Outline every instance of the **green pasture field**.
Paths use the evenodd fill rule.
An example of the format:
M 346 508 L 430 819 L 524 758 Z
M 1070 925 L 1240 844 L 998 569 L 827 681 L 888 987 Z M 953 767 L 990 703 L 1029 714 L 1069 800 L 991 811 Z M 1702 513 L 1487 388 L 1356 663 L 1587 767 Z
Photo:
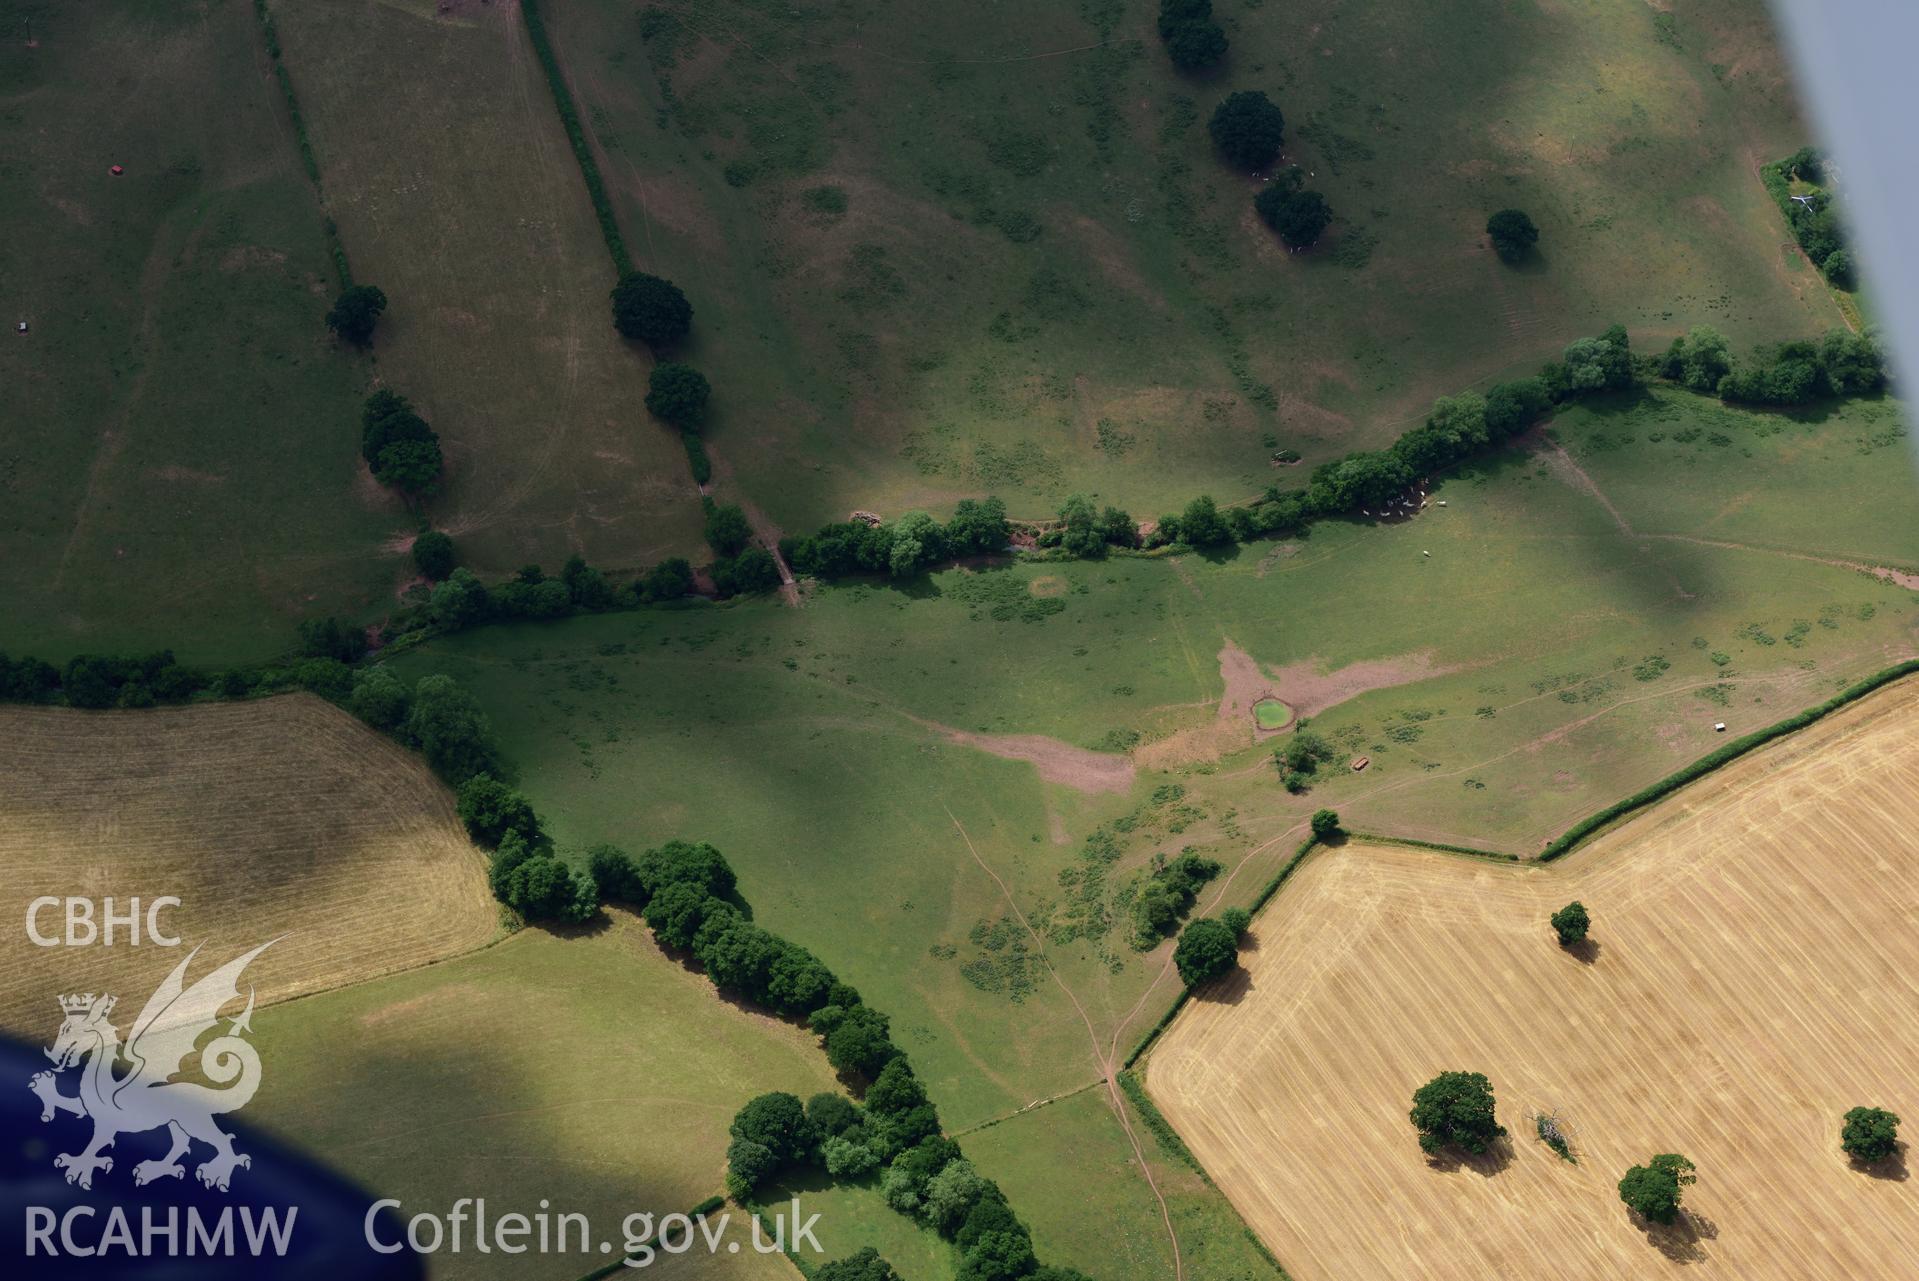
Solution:
M 1913 451 L 1898 401 L 1856 400 L 1803 412 L 1753 414 L 1673 389 L 1659 388 L 1617 399 L 1588 402 L 1560 412 L 1551 429 L 1622 517 L 1641 534 L 1669 534 L 1909 569 L 1919 568 L 1919 526 L 1909 486 L 1891 483 L 1912 476 Z
M 710 444 L 722 477 L 792 533 L 863 507 L 888 515 L 993 490 L 1021 517 L 1045 516 L 1077 489 L 1150 517 L 1203 492 L 1237 498 L 1271 482 L 1274 450 L 1296 447 L 1310 462 L 1398 434 L 1437 396 L 1537 366 L 1573 338 L 1622 321 L 1646 344 L 1706 321 L 1737 344 L 1815 334 L 1842 322 L 1817 273 L 1781 255 L 1782 229 L 1755 167 L 1804 138 L 1761 7 L 1727 0 L 1665 13 L 1633 0 L 1549 7 L 1468 0 L 1445 13 L 1343 0 L 1281 5 L 1218 1 L 1233 49 L 1218 74 L 1182 79 L 1165 62 L 1149 1 L 774 9 L 740 0 L 631 6 L 604 0 L 544 6 L 636 259 L 687 288 L 699 317 L 689 354 L 716 386 Z M 1266 89 L 1289 118 L 1287 159 L 1310 169 L 1339 219 L 1311 254 L 1286 255 L 1249 210 L 1256 184 L 1221 167 L 1204 132 L 1213 105 L 1237 88 Z M 1485 217 L 1508 204 L 1528 209 L 1543 230 L 1538 258 L 1503 267 L 1485 246 Z
M 336 283 L 323 240 L 322 215 L 300 162 L 248 3 L 220 0 L 192 8 L 120 1 L 81 6 L 9 2 L 0 6 L 0 338 L 0 593 L 0 649 L 61 660 L 79 651 L 137 652 L 170 645 L 182 658 L 210 664 L 277 653 L 292 644 L 296 622 L 315 613 L 364 611 L 401 579 L 401 559 L 381 544 L 413 523 L 397 501 L 360 483 L 355 431 L 365 363 L 335 347 L 323 323 Z M 38 47 L 19 38 L 29 19 Z
M 889 1207 L 880 1193 L 876 1179 L 862 1184 L 832 1183 L 820 1175 L 802 1184 L 773 1183 L 761 1195 L 770 1213 L 784 1210 L 790 1215 L 791 1198 L 798 1197 L 801 1221 L 815 1214 L 821 1216 L 813 1231 L 824 1250 L 816 1257 L 809 1247 L 800 1256 L 812 1264 L 845 1257 L 869 1245 L 895 1266 L 900 1277 L 916 1281 L 952 1281 L 958 1265 L 958 1252 L 938 1235 Z
M 796 1028 L 718 999 L 708 981 L 661 954 L 637 920 L 616 913 L 616 920 L 593 936 L 561 938 L 535 930 L 452 961 L 269 1008 L 255 1017 L 256 1040 L 271 1071 L 248 1112 L 252 1119 L 414 1213 L 446 1214 L 459 1197 L 485 1194 L 491 1214 L 535 1213 L 544 1197 L 555 1209 L 587 1214 L 596 1234 L 616 1241 L 625 1215 L 683 1213 L 722 1189 L 727 1125 L 747 1099 L 774 1088 L 806 1095 L 837 1087 L 813 1037 Z M 525 1260 L 470 1252 L 436 1259 L 436 1275 L 483 1278 L 525 1275 Z M 680 1259 L 673 1266 L 690 1276 L 753 1276 L 771 1270 Z M 548 1260 L 547 1275 L 581 1276 L 607 1261 L 599 1257 Z
M 1133 1148 L 1108 1104 L 1104 1088 L 1083 1092 L 966 1138 L 968 1155 L 1002 1184 L 1014 1205 L 1031 1220 L 1037 1239 L 1050 1243 L 1053 1257 L 1092 1276 L 1165 1277 L 1173 1274 L 1170 1249 L 1158 1201 L 1139 1172 Z M 1177 1233 L 1186 1276 L 1244 1281 L 1274 1281 L 1280 1274 L 1260 1255 L 1235 1211 L 1217 1190 L 1203 1182 L 1193 1170 L 1162 1149 L 1128 1103 L 1129 1122 Z M 1075 1171 L 1072 1195 L 1061 1195 L 1061 1170 Z
M 700 507 L 680 443 L 657 429 L 642 407 L 652 358 L 612 330 L 608 297 L 615 273 L 517 5 L 456 4 L 439 13 L 429 0 L 327 4 L 272 4 L 272 10 L 325 178 L 331 208 L 360 280 L 380 285 L 391 302 L 374 341 L 379 381 L 410 397 L 441 437 L 449 463 L 442 494 L 428 505 L 435 522 L 455 536 L 465 562 L 496 574 L 536 561 L 553 571 L 574 551 L 609 570 L 641 567 L 669 555 L 700 556 Z
M 1165 946 L 1143 955 L 1128 946 L 1127 895 L 1153 856 L 1190 848 L 1225 865 L 1198 910 L 1249 902 L 1299 841 L 1311 810 L 1331 805 L 1357 830 L 1530 853 L 1578 819 L 1712 749 L 1718 719 L 1741 731 L 1769 723 L 1913 652 L 1913 593 L 1858 571 L 1772 552 L 1641 537 L 1628 531 L 1542 436 L 1442 484 L 1424 515 L 1400 524 L 1326 523 L 1296 542 L 1255 544 L 1218 554 L 949 570 L 909 584 L 817 587 L 797 610 L 768 599 L 481 630 L 437 641 L 396 661 L 406 675 L 448 670 L 481 697 L 523 786 L 571 857 L 603 839 L 634 849 L 675 837 L 711 840 L 727 853 L 762 924 L 809 947 L 886 1011 L 952 1129 L 964 1131 L 1097 1081 L 1151 1026 L 1177 994 Z M 1141 771 L 1129 791 L 1084 793 L 950 739 L 943 730 L 1051 736 L 1065 746 L 1120 751 L 1213 723 L 1221 686 L 1217 652 L 1229 639 L 1250 653 L 1291 703 L 1297 664 L 1401 663 L 1406 685 L 1354 689 L 1311 722 L 1343 752 L 1373 758 L 1365 774 L 1331 768 L 1301 797 L 1281 790 L 1268 746 L 1239 748 Z M 1797 426 L 1803 483 L 1817 489 L 1845 469 L 1859 502 L 1910 513 L 1910 467 L 1897 450 L 1867 468 L 1847 449 L 1867 405 Z M 1005 1121 L 968 1139 L 994 1178 L 1020 1178 L 1004 1138 L 1041 1127 L 1064 1149 L 1095 1151 L 1121 1140 L 1097 1097 Z M 1675 397 L 1687 414 L 1746 433 L 1735 446 L 1699 446 L 1732 483 L 1783 488 L 1768 417 Z M 1072 1225 L 1014 1198 L 1039 1229 L 1040 1250 L 1070 1257 Z M 1005 893 L 1045 936 L 1057 983 L 1026 947 Z M 1591 453 L 1589 427 L 1569 419 L 1562 435 L 1575 462 Z M 1084 1194 L 1123 1203 L 1145 1191 L 1089 1179 Z M 1196 1184 L 1195 1222 L 1227 1212 Z M 1082 910 L 1087 886 L 1109 913 L 1103 925 Z M 1602 456 L 1665 448 L 1645 437 Z M 1164 1275 L 1142 1244 L 1139 1275 Z M 1817 528 L 1793 516 L 1787 532 L 1814 539 Z

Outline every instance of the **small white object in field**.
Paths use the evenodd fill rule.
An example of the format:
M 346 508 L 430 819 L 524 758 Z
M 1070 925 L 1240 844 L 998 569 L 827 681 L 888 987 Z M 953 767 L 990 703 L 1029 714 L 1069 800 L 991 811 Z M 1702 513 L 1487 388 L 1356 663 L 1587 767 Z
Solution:
M 1447 500 L 1438 500 L 1438 506 L 1443 507 L 1447 506 Z
M 23 320 L 18 323 L 17 332 L 21 333 L 25 333 L 29 331 L 29 325 L 27 321 Z
M 1724 732 L 1728 726 L 1723 722 L 1716 722 L 1714 728 L 1716 732 Z
M 1431 554 L 1429 550 L 1423 550 L 1422 555 L 1429 558 Z

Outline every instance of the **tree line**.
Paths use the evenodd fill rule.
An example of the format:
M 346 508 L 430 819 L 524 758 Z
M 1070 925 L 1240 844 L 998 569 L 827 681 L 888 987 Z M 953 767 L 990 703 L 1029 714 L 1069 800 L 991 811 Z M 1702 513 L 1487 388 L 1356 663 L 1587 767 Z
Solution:
M 877 1180 L 887 1203 L 952 1240 L 961 1252 L 960 1281 L 1086 1281 L 1077 1271 L 1039 1266 L 1027 1226 L 1014 1214 L 1003 1191 L 966 1161 L 957 1143 L 942 1133 L 939 1115 L 905 1053 L 890 1037 L 890 1020 L 807 949 L 757 926 L 728 861 L 713 845 L 675 840 L 635 855 L 608 843 L 589 849 L 583 869 L 570 867 L 556 852 L 542 822 L 527 798 L 489 773 L 475 772 L 459 785 L 457 810 L 474 842 L 491 851 L 489 881 L 497 897 L 526 920 L 574 923 L 590 919 L 608 902 L 637 912 L 663 948 L 693 959 L 720 991 L 805 1023 L 817 1036 L 832 1068 L 861 1087 L 859 1102 L 837 1093 L 820 1093 L 804 1103 L 791 1093 L 773 1092 L 751 1099 L 733 1118 L 726 1156 L 728 1193 L 744 1205 L 782 1172 L 804 1168 L 824 1171 L 831 1179 Z
M 1850 291 L 1857 284 L 1857 268 L 1829 192 L 1817 188 L 1824 178 L 1822 157 L 1815 148 L 1805 147 L 1785 159 L 1761 167 L 1762 182 L 1780 209 L 1796 241 L 1815 267 L 1833 286 Z M 1794 178 L 1816 186 L 1802 198 L 1794 198 L 1789 186 Z

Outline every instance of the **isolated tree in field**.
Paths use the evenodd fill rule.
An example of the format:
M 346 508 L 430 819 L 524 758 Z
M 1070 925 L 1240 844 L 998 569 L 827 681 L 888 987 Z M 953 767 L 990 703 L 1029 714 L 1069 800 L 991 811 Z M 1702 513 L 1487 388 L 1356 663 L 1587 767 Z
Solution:
M 657 350 L 677 342 L 689 332 L 692 313 L 691 305 L 677 286 L 660 277 L 641 272 L 629 272 L 620 281 L 611 292 L 612 310 L 616 329 L 625 337 L 642 341 Z
M 1507 1131 L 1497 1123 L 1493 1087 L 1485 1074 L 1461 1071 L 1444 1071 L 1415 1092 L 1410 1118 L 1419 1134 L 1419 1146 L 1429 1154 L 1452 1148 L 1474 1155 L 1484 1154 Z
M 1861 1106 L 1850 1109 L 1843 1117 L 1841 1144 L 1844 1151 L 1856 1161 L 1869 1164 L 1884 1160 L 1896 1151 L 1898 1144 L 1897 1135 L 1900 1118 L 1889 1110 Z
M 1330 207 L 1319 192 L 1311 190 L 1282 193 L 1275 187 L 1268 187 L 1255 198 L 1255 208 L 1261 217 L 1289 248 L 1297 250 L 1313 245 L 1333 219 Z
M 1590 917 L 1582 903 L 1573 900 L 1550 916 L 1550 923 L 1562 946 L 1569 946 L 1586 940 L 1590 924 Z
M 1159 35 L 1175 67 L 1183 71 L 1196 71 L 1216 64 L 1224 55 L 1228 47 L 1228 38 L 1211 16 L 1211 0 L 1161 0 L 1158 22 Z
M 656 364 L 649 377 L 649 391 L 645 400 L 646 407 L 655 418 L 682 431 L 697 431 L 703 424 L 710 395 L 710 386 L 706 378 L 689 364 L 668 361 Z
M 1490 216 L 1486 225 L 1486 231 L 1498 255 L 1503 262 L 1514 263 L 1526 258 L 1539 239 L 1538 229 L 1528 215 L 1520 210 L 1508 208 L 1499 211 Z
M 1696 1182 L 1695 1167 L 1688 1159 L 1676 1154 L 1661 1154 L 1653 1156 L 1648 1165 L 1632 1167 L 1618 1183 L 1620 1198 L 1629 1209 L 1647 1219 L 1660 1224 L 1670 1224 L 1676 1219 L 1681 1201 L 1681 1189 Z
M 369 285 L 356 285 L 348 288 L 339 295 L 326 317 L 326 325 L 341 338 L 356 345 L 365 346 L 369 344 L 380 316 L 387 305 L 387 298 L 379 288 Z
M 1276 158 L 1282 146 L 1284 123 L 1282 112 L 1261 90 L 1241 90 L 1230 95 L 1219 104 L 1208 123 L 1209 135 L 1222 158 L 1235 168 L 1250 171 L 1264 167 Z
M 430 530 L 416 537 L 411 550 L 416 570 L 427 579 L 437 582 L 448 578 L 455 565 L 455 552 L 452 538 L 442 531 Z
M 1238 932 L 1221 920 L 1203 916 L 1189 923 L 1181 933 L 1174 955 L 1175 964 L 1186 986 L 1192 988 L 1233 968 L 1237 957 Z
M 1323 841 L 1341 833 L 1342 829 L 1339 816 L 1335 810 L 1323 808 L 1311 815 L 1310 826 L 1313 837 Z

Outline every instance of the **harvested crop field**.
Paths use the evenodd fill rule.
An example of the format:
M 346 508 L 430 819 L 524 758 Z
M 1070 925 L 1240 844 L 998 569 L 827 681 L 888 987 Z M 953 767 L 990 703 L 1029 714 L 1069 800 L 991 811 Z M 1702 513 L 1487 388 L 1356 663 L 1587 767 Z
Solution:
M 1919 1205 L 1902 1170 L 1854 1169 L 1837 1147 L 1841 1113 L 1861 1103 L 1919 1116 L 1910 1067 L 1919 1051 L 1919 935 L 1911 919 L 1919 893 L 1919 683 L 1906 680 L 1720 771 L 1605 834 L 1558 865 L 1508 868 L 1406 848 L 1356 842 L 1312 855 L 1256 924 L 1244 969 L 1188 1005 L 1148 1060 L 1149 1089 L 1209 1172 L 1295 1277 L 1689 1276 L 1751 1279 L 1907 1276 L 1919 1269 Z M 1470 1165 L 1427 1162 L 1406 1117 L 1413 1089 L 1444 1069 L 1482 1070 L 1493 1080 L 1511 1151 Z M 1631 1219 L 1614 1190 L 1624 1170 L 1658 1152 L 1682 1152 L 1700 1171 L 1677 1225 L 1651 1229 Z M 1577 897 L 1595 920 L 1588 952 L 1562 951 L 1545 924 L 1550 911 Z M 1532 1136 L 1529 1114 L 1552 1110 L 1568 1123 L 1577 1164 L 1564 1163 Z
M 0 1027 L 32 1036 L 46 1036 L 58 1022 L 57 992 L 114 991 L 133 1011 L 187 949 L 206 944 L 196 974 L 266 940 L 287 935 L 247 971 L 263 1004 L 440 959 L 485 944 L 495 932 L 498 914 L 485 885 L 483 863 L 455 817 L 451 795 L 414 755 L 317 697 L 294 695 L 256 701 L 124 712 L 0 706 L 0 775 L 9 782 L 0 807 L 0 875 L 18 912 L 39 896 L 113 898 L 122 913 L 129 897 L 177 896 L 182 902 L 159 919 L 182 947 L 131 946 L 42 948 L 30 942 L 18 916 L 0 948 Z M 50 908 L 38 920 L 43 936 L 58 933 L 61 912 Z

